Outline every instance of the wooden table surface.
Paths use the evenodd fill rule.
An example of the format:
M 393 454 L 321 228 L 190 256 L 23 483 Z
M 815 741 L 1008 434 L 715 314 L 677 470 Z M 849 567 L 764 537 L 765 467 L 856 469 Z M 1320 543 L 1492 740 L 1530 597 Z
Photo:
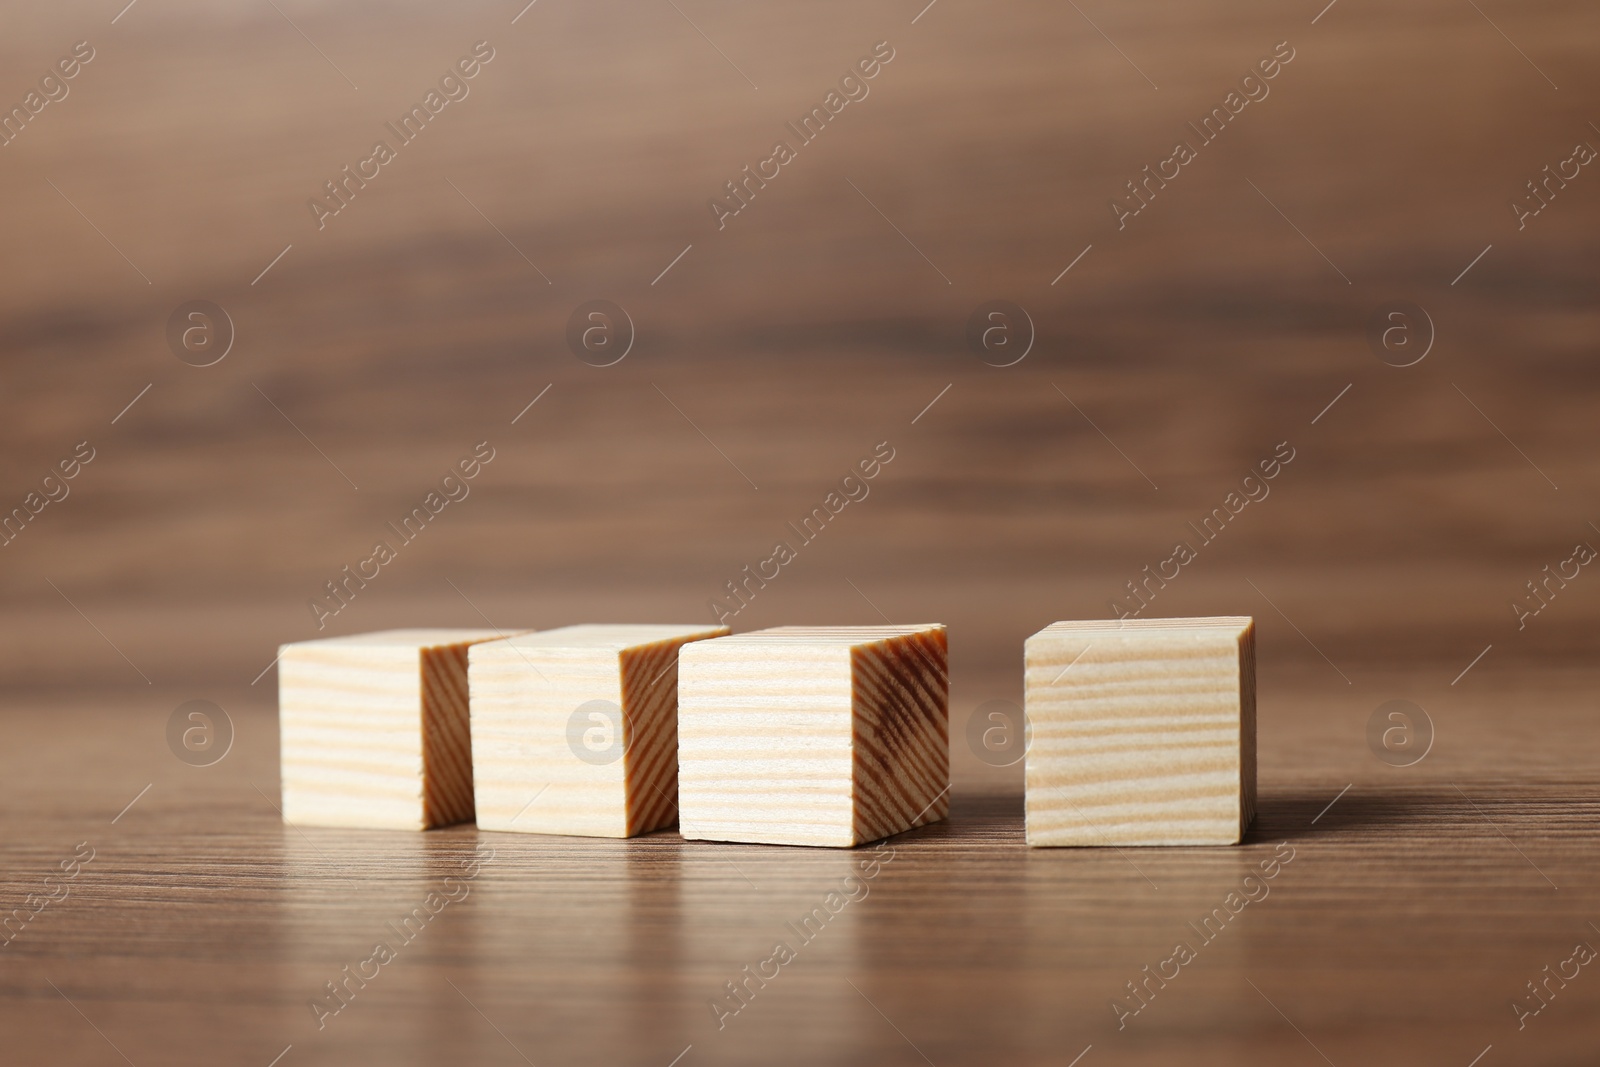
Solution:
M 1598 585 L 1574 547 L 1600 544 L 1595 355 L 1600 176 L 1587 164 L 1533 201 L 1526 184 L 1600 140 L 1600 8 L 1575 2 L 1011 4 L 480 3 L 405 7 L 73 1 L 6 12 L 0 32 L 0 101 L 18 101 L 81 39 L 95 56 L 0 154 L 0 515 L 85 441 L 95 457 L 1 549 L 0 1029 L 6 1064 L 676 1063 L 1587 1065 L 1600 1053 L 1600 982 L 1574 946 L 1600 944 Z M 693 622 L 881 441 L 895 459 L 731 624 L 943 622 L 950 626 L 954 800 L 950 820 L 857 852 L 684 843 L 669 831 L 622 843 L 446 830 L 425 834 L 286 829 L 278 818 L 274 654 L 280 642 L 405 625 L 550 627 L 588 621 Z M 1058 618 L 1102 618 L 1263 460 L 1285 445 L 1295 457 L 1147 606 L 1145 615 L 1255 615 L 1260 679 L 1259 817 L 1239 849 L 1029 850 L 1021 844 L 1021 768 L 989 766 L 967 732 L 991 701 L 1021 701 L 1021 640 Z M 309 604 L 480 441 L 495 453 L 473 485 L 320 629 Z M 894 52 L 869 87 L 720 230 L 707 204 L 883 40 Z M 494 59 L 321 228 L 306 206 L 480 40 Z M 1121 229 L 1109 204 L 1285 40 L 1295 57 Z M 564 340 L 574 309 L 602 297 L 627 309 L 636 342 L 614 367 L 585 365 Z M 206 368 L 180 362 L 165 332 L 174 308 L 200 298 L 223 306 L 237 334 L 226 358 Z M 994 298 L 1024 306 L 1037 334 L 1024 360 L 1001 368 L 968 347 L 968 319 Z M 233 743 L 213 766 L 187 765 L 167 741 L 173 710 L 193 699 L 225 708 Z M 1433 745 L 1410 767 L 1383 761 L 1368 726 L 1391 699 L 1426 709 Z M 1401 300 L 1425 357 L 1409 367 L 1368 335 Z M 312 1004 L 382 941 L 395 949 L 335 1015 Z M 735 1015 L 712 1007 L 781 941 L 794 952 Z M 1128 985 L 1165 966 L 1182 940 L 1194 953 L 1135 1015 Z M 1257 895 L 1207 943 L 1193 929 L 1244 891 Z M 839 911 L 804 944 L 787 925 L 832 901 Z

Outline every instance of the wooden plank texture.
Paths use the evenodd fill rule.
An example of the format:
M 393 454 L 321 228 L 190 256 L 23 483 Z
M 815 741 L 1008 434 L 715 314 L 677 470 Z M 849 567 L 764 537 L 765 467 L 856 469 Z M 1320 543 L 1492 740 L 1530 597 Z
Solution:
M 0 752 L 1 918 L 36 894 L 59 898 L 9 926 L 0 956 L 0 1017 L 11 1063 L 76 1065 L 145 1064 L 269 1063 L 292 1044 L 278 1067 L 383 1061 L 408 1067 L 603 1062 L 685 1064 L 925 1064 L 1061 1066 L 1092 1045 L 1081 1063 L 1231 1067 L 1248 1057 L 1289 1065 L 1405 1064 L 1478 1064 L 1582 1065 L 1593 1050 L 1600 993 L 1588 966 L 1520 1031 L 1511 1001 L 1532 1002 L 1524 984 L 1565 960 L 1600 912 L 1600 792 L 1594 785 L 1593 668 L 1487 676 L 1445 703 L 1451 671 L 1418 698 L 1451 717 L 1432 755 L 1407 770 L 1375 761 L 1360 738 L 1373 703 L 1418 681 L 1418 672 L 1347 661 L 1360 687 L 1353 698 L 1308 666 L 1262 669 L 1263 766 L 1258 817 L 1239 848 L 1029 849 L 1024 845 L 1021 778 L 985 787 L 975 760 L 960 758 L 949 819 L 856 851 L 685 841 L 670 829 L 625 840 L 486 833 L 464 824 L 424 834 L 283 825 L 272 805 L 276 722 L 270 700 L 232 703 L 235 751 L 211 769 L 183 766 L 120 694 L 61 703 L 35 698 Z M 1287 841 L 1295 857 L 1207 944 L 1193 930 Z M 349 965 L 354 974 L 381 939 L 399 950 L 322 1028 L 309 1004 Z M 1136 1007 L 1126 986 L 1169 958 L 1182 939 L 1199 955 L 1120 1028 L 1113 1001 Z M 742 1007 L 725 987 L 761 970 L 779 940 L 796 952 Z M 435 894 L 450 901 L 406 944 L 391 929 Z M 823 909 L 822 931 L 804 942 L 791 926 Z M 465 877 L 480 846 L 494 852 L 476 877 Z

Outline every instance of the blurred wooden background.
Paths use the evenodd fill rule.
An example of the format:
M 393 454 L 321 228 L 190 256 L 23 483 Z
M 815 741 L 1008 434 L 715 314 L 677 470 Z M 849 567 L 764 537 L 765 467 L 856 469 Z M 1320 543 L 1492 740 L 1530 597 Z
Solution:
M 447 1035 L 386 1039 L 396 1018 L 481 1022 L 459 1002 L 428 1016 L 429 992 L 377 1006 L 334 1041 L 295 1037 L 309 990 L 352 958 L 378 916 L 472 837 L 300 839 L 275 823 L 275 646 L 318 634 L 308 603 L 481 440 L 495 460 L 323 630 L 709 619 L 708 604 L 882 440 L 896 451 L 878 479 L 733 620 L 739 630 L 783 623 L 945 621 L 950 629 L 959 836 L 928 830 L 912 898 L 928 908 L 864 936 L 864 958 L 841 964 L 895 1023 L 926 1021 L 932 1062 L 1096 1060 L 1230 1062 L 1248 1052 L 1313 1063 L 1315 1054 L 1239 980 L 1195 978 L 1187 1008 L 1120 1044 L 1105 1004 L 1188 911 L 1203 911 L 1246 860 L 1193 852 L 1148 861 L 1192 896 L 1173 911 L 1114 908 L 1146 887 L 1117 856 L 1017 854 L 1019 768 L 989 768 L 964 743 L 968 716 L 987 700 L 1020 701 L 1020 641 L 1056 618 L 1097 617 L 1284 440 L 1296 458 L 1152 603 L 1150 614 L 1254 614 L 1260 623 L 1262 830 L 1333 833 L 1328 861 L 1299 868 L 1298 900 L 1252 930 L 1253 981 L 1305 979 L 1298 1022 L 1334 1062 L 1466 1062 L 1486 1044 L 1522 1043 L 1516 1062 L 1564 1062 L 1593 1046 L 1595 993 L 1577 984 L 1522 1033 L 1506 1003 L 1600 916 L 1592 858 L 1596 596 L 1586 569 L 1519 631 L 1511 601 L 1597 531 L 1594 354 L 1600 171 L 1583 167 L 1521 231 L 1508 203 L 1581 141 L 1600 147 L 1595 68 L 1600 11 L 1585 3 L 1012 4 L 535 3 L 430 5 L 71 3 L 5 13 L 0 102 L 17 102 L 81 39 L 96 55 L 0 154 L 1 510 L 14 508 L 82 440 L 96 457 L 0 554 L 7 909 L 82 838 L 108 841 L 80 896 L 6 949 L 0 1010 L 36 1062 L 114 1062 L 44 979 L 57 983 L 140 1063 L 259 1059 L 443 1059 Z M 834 858 L 774 851 L 737 876 L 719 852 L 654 840 L 621 847 L 516 841 L 505 847 L 573 895 L 535 915 L 512 878 L 496 924 L 581 923 L 592 891 L 594 925 L 513 961 L 439 937 L 466 993 L 476 958 L 514 1001 L 564 989 L 563 1012 L 606 1030 L 600 1045 L 496 1017 L 534 1060 L 702 1058 L 921 1063 L 845 985 L 774 1010 L 741 1047 L 696 1038 L 681 1019 L 753 957 L 778 911 L 750 888 L 793 881 L 796 907 L 833 876 Z M 706 204 L 882 40 L 895 58 L 721 231 Z M 322 230 L 306 205 L 481 40 L 495 58 Z M 1121 231 L 1107 205 L 1284 40 L 1295 59 Z M 1385 767 L 1367 750 L 1367 716 L 1394 697 L 1429 709 L 1438 743 L 1416 768 Z M 167 716 L 189 698 L 226 707 L 239 733 L 227 760 L 196 770 L 166 751 Z M 626 308 L 637 338 L 620 364 L 587 366 L 564 340 L 573 309 L 600 297 Z M 968 317 L 993 298 L 1024 306 L 1038 335 L 1021 363 L 995 368 L 966 346 Z M 237 336 L 222 362 L 197 369 L 168 349 L 168 315 L 201 298 L 225 307 Z M 1376 358 L 1367 324 L 1397 300 L 1424 307 L 1437 335 L 1425 360 L 1402 369 Z M 861 1028 L 809 1045 L 846 1002 Z M 1309 821 L 1348 782 L 1349 821 Z M 204 1032 L 151 1026 L 207 1004 Z M 1559 892 L 1523 864 L 1502 830 L 1548 870 Z M 105 821 L 149 782 L 153 789 L 114 828 Z M 518 1062 L 491 1032 L 481 1061 Z M 1450 912 L 1470 860 L 1476 895 Z M 337 888 L 353 872 L 378 895 Z M 694 882 L 701 862 L 729 885 Z

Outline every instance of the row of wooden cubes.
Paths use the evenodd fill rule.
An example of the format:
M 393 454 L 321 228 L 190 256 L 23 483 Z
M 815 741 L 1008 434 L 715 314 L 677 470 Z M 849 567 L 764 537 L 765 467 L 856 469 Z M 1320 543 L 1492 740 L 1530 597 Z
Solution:
M 949 800 L 948 650 L 944 626 L 785 627 L 730 636 L 725 626 L 585 625 L 547 631 L 403 630 L 286 644 L 279 659 L 283 817 L 296 824 L 420 829 L 471 820 L 487 830 L 625 837 L 678 823 L 684 838 L 849 847 L 944 818 Z M 1231 843 L 1250 819 L 1254 790 L 1253 630 L 1248 618 L 1054 624 L 1026 644 L 1028 841 L 1037 845 Z
M 547 631 L 401 630 L 286 645 L 279 660 L 283 813 L 291 824 L 424 828 L 475 819 L 481 829 L 624 837 L 678 823 L 685 837 L 715 840 L 850 846 L 943 818 L 948 804 L 948 689 L 943 626 L 782 628 L 730 636 L 726 626 L 584 625 Z

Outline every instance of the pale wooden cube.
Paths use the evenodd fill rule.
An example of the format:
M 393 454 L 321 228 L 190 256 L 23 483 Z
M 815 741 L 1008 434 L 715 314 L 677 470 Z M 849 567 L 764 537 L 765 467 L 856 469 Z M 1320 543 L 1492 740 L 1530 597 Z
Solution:
M 585 836 L 628 837 L 670 825 L 677 820 L 677 702 L 679 650 L 687 644 L 728 635 L 728 627 L 699 625 L 578 625 L 475 646 L 468 657 L 477 823 L 481 829 Z
M 946 818 L 949 800 L 947 637 L 943 625 L 844 627 L 784 627 L 746 633 L 685 648 L 681 656 L 679 687 L 680 832 L 687 839 L 849 847 Z
M 1031 636 L 1025 646 L 1025 714 L 1032 735 L 1026 754 L 1026 840 L 1036 846 L 1222 845 L 1238 843 L 1254 814 L 1256 775 L 1254 629 L 1249 616 L 1058 622 Z
M 403 629 L 300 642 L 282 646 L 278 662 L 283 816 L 288 823 L 327 826 L 422 829 L 472 820 L 474 811 L 467 681 L 468 647 L 504 637 L 502 631 L 470 629 Z

